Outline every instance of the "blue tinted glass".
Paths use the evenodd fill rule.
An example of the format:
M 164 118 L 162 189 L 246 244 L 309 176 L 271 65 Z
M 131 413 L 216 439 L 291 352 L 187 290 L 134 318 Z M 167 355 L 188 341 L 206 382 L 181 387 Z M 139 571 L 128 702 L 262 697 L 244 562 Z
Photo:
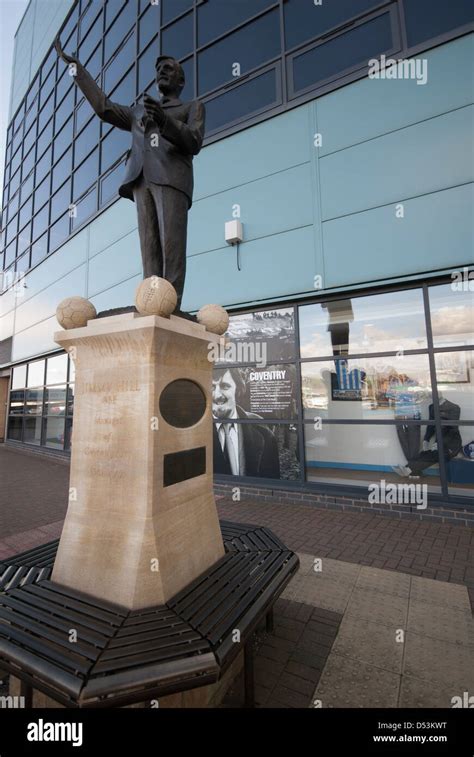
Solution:
M 34 181 L 34 171 L 32 171 L 26 179 L 21 188 L 21 203 L 32 193 Z
M 86 63 L 86 68 L 89 73 L 97 82 L 100 86 L 100 75 L 102 68 L 102 45 L 100 45 L 96 50 L 92 56 Z
M 21 257 L 19 256 L 16 261 L 15 268 L 16 271 L 26 273 L 29 267 L 29 250 L 28 253 L 27 253 Z
M 472 23 L 474 19 L 474 5 L 472 0 L 451 0 L 447 3 L 443 2 L 434 2 L 430 0 L 404 0 L 404 10 L 408 41 L 408 45 L 412 46 L 443 34 L 463 25 Z
M 56 102 L 60 103 L 65 95 L 71 88 L 74 84 L 74 77 L 69 74 L 70 68 L 65 68 L 65 69 L 56 87 Z
M 26 250 L 29 245 L 31 241 L 31 235 L 32 225 L 31 220 L 25 227 L 21 229 L 18 238 L 18 249 L 17 254 L 20 255 Z M 31 219 L 31 213 L 30 216 Z
M 41 86 L 40 93 L 40 109 L 48 98 L 51 93 L 55 85 L 56 71 L 54 66 L 46 80 Z
M 71 198 L 71 180 L 68 180 L 61 188 L 51 199 L 51 222 L 53 222 L 63 214 L 68 211 Z
M 354 66 L 364 64 L 369 59 L 389 50 L 392 46 L 392 37 L 390 19 L 390 14 L 386 13 L 319 46 L 294 58 L 293 65 L 294 91 L 298 92 L 334 76 L 341 75 L 346 70 Z
M 72 218 L 72 227 L 74 229 L 81 225 L 91 216 L 97 211 L 97 188 L 96 186 L 76 204 L 75 213 Z
M 241 66 L 241 75 L 266 62 L 280 54 L 280 35 L 279 12 L 275 10 L 261 17 L 247 26 L 231 34 L 198 54 L 198 77 L 200 94 L 218 87 L 224 83 L 233 79 L 233 66 L 237 60 Z
M 155 62 L 159 53 L 158 44 L 158 37 L 139 59 L 139 93 L 143 93 L 149 84 L 155 77 Z
M 89 123 L 75 140 L 74 155 L 74 168 L 78 167 L 83 160 L 98 144 L 100 136 L 100 121 L 97 117 L 93 117 Z
M 69 234 L 69 225 L 70 221 L 68 211 L 55 223 L 51 226 L 49 243 L 50 251 L 57 249 L 67 238 Z
M 101 150 L 101 172 L 104 173 L 130 148 L 131 142 L 131 137 L 130 133 L 119 129 L 112 129 L 102 141 Z
M 20 146 L 22 141 L 23 135 L 23 131 L 21 128 L 16 134 L 13 139 L 12 142 L 12 154 L 16 152 L 16 151 Z
M 52 173 L 52 192 L 55 192 L 71 174 L 72 170 L 72 146 L 64 154 L 59 161 L 54 167 Z
M 209 133 L 222 127 L 227 124 L 246 117 L 264 108 L 275 104 L 277 97 L 275 71 L 272 70 L 251 80 L 205 103 L 206 111 L 206 132 Z
M 283 6 L 284 14 L 286 49 L 290 49 L 325 33 L 352 18 L 367 11 L 380 4 L 380 0 L 337 0 L 337 2 L 323 2 L 320 6 L 306 0 L 286 0 Z
M 38 93 L 39 89 L 39 75 L 37 75 L 28 92 L 26 99 L 26 109 L 29 109 Z
M 75 172 L 73 180 L 73 200 L 77 199 L 97 180 L 98 174 L 98 156 L 99 152 L 97 148 Z
M 80 39 L 84 39 L 95 19 L 102 6 L 102 0 L 90 0 L 86 5 L 85 9 L 81 18 L 79 27 L 79 35 Z
M 94 114 L 94 112 L 91 106 L 87 100 L 83 99 L 78 105 L 75 112 L 75 134 L 78 134 Z
M 35 182 L 36 186 L 41 182 L 44 177 L 51 167 L 52 161 L 52 147 L 50 146 L 48 150 L 45 152 L 43 157 L 37 162 L 36 167 L 36 175 Z
M 127 2 L 122 10 L 106 34 L 104 46 L 105 54 L 104 58 L 106 62 L 127 35 L 136 20 L 137 12 L 137 6 L 136 2 Z
M 48 227 L 48 221 L 49 207 L 47 203 L 34 217 L 33 220 L 33 239 L 37 239 Z
M 14 176 L 10 179 L 9 190 L 9 197 L 13 197 L 19 186 L 20 180 L 20 170 L 18 170 Z
M 194 99 L 194 56 L 181 64 L 184 71 L 185 77 L 185 86 L 180 96 L 183 101 Z
M 49 173 L 42 182 L 36 188 L 34 192 L 34 212 L 36 213 L 39 209 L 43 207 L 45 203 L 49 200 L 50 196 L 50 177 Z
M 193 51 L 193 31 L 194 27 L 193 18 L 193 13 L 190 13 L 162 31 L 162 54 L 171 55 L 176 58 L 181 58 Z
M 11 173 L 15 173 L 18 168 L 19 168 L 21 161 L 21 156 L 22 152 L 20 147 L 16 153 L 13 157 L 11 163 Z
M 30 220 L 32 216 L 33 203 L 33 199 L 31 196 L 24 204 L 20 210 L 19 219 L 19 226 L 21 230 Z
M 5 254 L 5 261 L 4 266 L 5 268 L 9 266 L 14 260 L 16 256 L 16 240 L 6 247 Z
M 18 191 L 8 204 L 6 214 L 8 223 L 12 219 L 18 210 L 19 202 L 20 192 Z
M 34 242 L 31 248 L 31 266 L 33 266 L 46 256 L 48 251 L 47 246 L 47 239 L 48 235 L 47 231 L 42 237 Z
M 269 7 L 277 4 L 276 0 L 207 0 L 207 2 L 197 8 L 198 27 L 198 45 L 201 46 L 208 42 Z
M 103 28 L 103 18 L 101 13 L 97 18 L 89 32 L 79 47 L 79 60 L 83 62 L 87 61 L 95 49 L 102 38 Z
M 76 50 L 77 32 L 77 25 L 79 9 L 79 3 L 77 3 L 68 20 L 60 36 L 61 42 L 64 47 L 65 42 L 69 42 L 71 46 L 71 49 Z
M 38 101 L 35 101 L 35 102 L 32 107 L 28 112 L 26 115 L 25 120 L 25 133 L 29 130 L 31 126 L 34 122 L 37 114 L 37 107 Z
M 135 98 L 135 67 L 133 67 L 119 85 L 112 92 L 110 96 L 113 102 L 126 105 L 131 105 Z
M 107 67 L 104 73 L 104 84 L 103 88 L 106 94 L 110 92 L 120 80 L 128 69 L 135 58 L 135 34 L 132 34 L 111 62 Z
M 142 52 L 148 44 L 159 30 L 159 6 L 154 5 L 150 5 L 142 17 L 139 22 L 139 48 Z
M 23 152 L 25 155 L 29 152 L 32 147 L 36 142 L 36 125 L 35 123 L 25 136 L 23 143 L 24 147 Z
M 56 108 L 55 119 L 55 133 L 57 134 L 64 124 L 68 117 L 72 114 L 74 108 L 75 90 L 74 86 L 68 93 L 60 105 Z
M 56 163 L 59 158 L 72 143 L 73 135 L 73 118 L 71 117 L 66 123 L 54 140 L 54 160 Z
M 118 189 L 123 179 L 125 171 L 124 162 L 122 162 L 109 173 L 101 182 L 101 190 L 100 205 L 103 205 L 118 195 Z
M 44 106 L 40 112 L 38 119 L 38 128 L 40 133 L 53 114 L 54 110 L 54 93 L 49 98 Z
M 54 119 L 52 117 L 44 128 L 41 134 L 39 135 L 37 143 L 37 154 L 39 158 L 51 143 L 53 136 L 53 123 Z
M 193 0 L 162 0 L 162 22 L 163 24 L 167 23 L 181 14 L 192 8 L 193 4 Z

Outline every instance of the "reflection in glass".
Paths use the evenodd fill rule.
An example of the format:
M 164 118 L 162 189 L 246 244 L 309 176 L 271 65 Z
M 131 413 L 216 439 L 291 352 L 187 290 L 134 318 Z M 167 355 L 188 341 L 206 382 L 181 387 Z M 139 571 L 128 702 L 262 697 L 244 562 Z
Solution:
M 56 387 L 48 387 L 45 392 L 45 414 L 53 416 L 61 416 L 65 415 L 66 409 L 66 386 L 58 386 Z
M 462 419 L 469 420 L 474 419 L 474 351 L 456 351 L 454 352 L 444 352 L 435 354 L 436 375 L 439 393 L 448 401 L 460 407 Z
M 11 415 L 19 415 L 24 413 L 24 406 L 25 392 L 22 388 L 22 390 L 15 390 L 11 391 L 10 396 L 10 409 L 9 411 Z
M 385 484 L 406 484 L 415 483 L 421 479 L 411 479 L 401 473 L 398 469 L 405 469 L 408 464 L 397 429 L 397 424 L 313 424 L 304 425 L 306 469 L 307 481 L 331 484 L 361 485 L 377 484 L 383 490 Z M 426 483 L 429 491 L 439 491 L 439 471 L 436 458 L 426 465 L 422 477 L 422 483 Z M 418 448 L 414 459 L 422 453 L 422 441 L 426 434 L 427 426 L 415 427 L 413 444 Z
M 58 417 L 49 417 L 45 419 L 45 445 L 48 447 L 62 450 L 64 446 L 64 441 L 65 419 Z
M 7 435 L 9 439 L 16 441 L 21 441 L 22 437 L 23 417 L 9 417 L 8 426 L 8 430 Z
M 24 426 L 24 432 L 23 441 L 30 444 L 41 445 L 41 438 L 42 420 L 41 415 L 37 417 L 25 417 Z
M 301 364 L 301 372 L 304 418 L 310 420 L 316 416 L 326 419 L 348 419 L 352 420 L 365 419 L 381 420 L 390 419 L 409 419 L 416 420 L 428 418 L 428 408 L 431 401 L 431 384 L 428 355 L 405 355 L 401 356 L 351 359 L 341 358 L 325 361 L 309 362 Z
M 300 466 L 298 452 L 297 426 L 286 424 L 270 425 L 265 423 L 246 424 L 228 421 L 214 423 L 213 435 L 214 451 L 214 473 L 218 475 L 232 475 L 278 479 L 294 480 L 300 477 Z
M 425 323 L 422 290 L 414 289 L 377 295 L 373 295 L 324 303 L 317 303 L 300 307 L 299 312 L 301 352 L 301 358 L 322 357 L 337 354 L 356 354 L 372 352 L 384 352 L 426 348 Z
M 26 386 L 26 369 L 27 367 L 25 363 L 24 365 L 16 366 L 13 369 L 12 385 L 12 389 L 22 388 Z
M 460 346 L 474 343 L 474 300 L 472 290 L 469 290 L 469 281 L 467 271 L 460 271 L 457 279 L 448 284 L 430 287 L 429 292 L 430 308 L 433 337 L 434 347 Z
M 461 447 L 456 455 L 449 456 L 449 442 L 455 437 L 455 433 L 451 433 L 449 438 L 443 442 L 445 457 L 449 458 L 446 465 L 446 469 L 449 493 L 452 495 L 466 495 L 472 498 L 474 487 L 474 424 L 469 426 L 458 426 L 457 429 L 461 442 Z
M 42 386 L 44 383 L 45 360 L 40 360 L 29 363 L 28 370 L 28 381 L 27 386 L 30 387 Z
M 26 394 L 25 413 L 29 415 L 42 415 L 43 399 L 43 388 L 27 390 Z
M 47 363 L 47 374 L 46 382 L 48 385 L 62 383 L 66 381 L 67 375 L 67 367 L 68 357 L 66 353 L 48 358 Z
M 219 362 L 236 363 L 250 363 L 260 365 L 264 365 L 270 362 L 292 359 L 295 354 L 294 308 L 279 308 L 277 309 L 265 310 L 231 316 L 226 337 L 232 344 L 219 354 Z

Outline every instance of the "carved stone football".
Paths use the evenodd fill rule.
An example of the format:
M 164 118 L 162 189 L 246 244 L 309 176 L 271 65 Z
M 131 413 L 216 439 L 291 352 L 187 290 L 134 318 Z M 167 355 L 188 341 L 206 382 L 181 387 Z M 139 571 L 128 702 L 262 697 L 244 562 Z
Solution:
M 169 316 L 175 310 L 177 303 L 177 295 L 176 291 L 170 282 L 158 276 L 152 276 L 142 281 L 137 288 L 135 298 L 135 306 L 140 314 L 145 315 Z
M 56 311 L 56 316 L 59 323 L 64 329 L 71 329 L 85 327 L 88 321 L 96 318 L 97 312 L 93 304 L 85 298 L 79 296 L 67 297 L 58 304 Z
M 205 326 L 207 330 L 218 335 L 222 335 L 227 331 L 229 323 L 229 316 L 226 310 L 222 306 L 214 304 L 209 304 L 202 307 L 197 314 L 197 319 L 199 323 Z

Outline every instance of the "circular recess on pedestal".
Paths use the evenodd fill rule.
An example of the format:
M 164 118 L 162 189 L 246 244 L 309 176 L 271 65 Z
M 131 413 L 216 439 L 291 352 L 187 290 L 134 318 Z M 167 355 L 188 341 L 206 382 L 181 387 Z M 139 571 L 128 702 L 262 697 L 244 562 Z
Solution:
M 170 425 L 179 428 L 186 428 L 195 425 L 204 415 L 206 408 L 206 397 L 199 385 L 192 381 L 187 379 L 180 379 L 169 383 L 162 391 L 159 402 L 160 412 L 165 421 Z

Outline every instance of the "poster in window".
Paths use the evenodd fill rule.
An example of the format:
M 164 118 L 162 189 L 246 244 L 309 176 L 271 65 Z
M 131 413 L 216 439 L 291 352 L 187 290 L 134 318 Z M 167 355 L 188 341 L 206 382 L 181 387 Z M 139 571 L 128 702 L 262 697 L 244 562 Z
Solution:
M 293 359 L 295 354 L 294 308 L 279 308 L 231 316 L 228 330 L 226 336 L 230 343 L 218 358 L 220 363 L 251 363 L 261 366 L 266 365 L 270 362 Z

